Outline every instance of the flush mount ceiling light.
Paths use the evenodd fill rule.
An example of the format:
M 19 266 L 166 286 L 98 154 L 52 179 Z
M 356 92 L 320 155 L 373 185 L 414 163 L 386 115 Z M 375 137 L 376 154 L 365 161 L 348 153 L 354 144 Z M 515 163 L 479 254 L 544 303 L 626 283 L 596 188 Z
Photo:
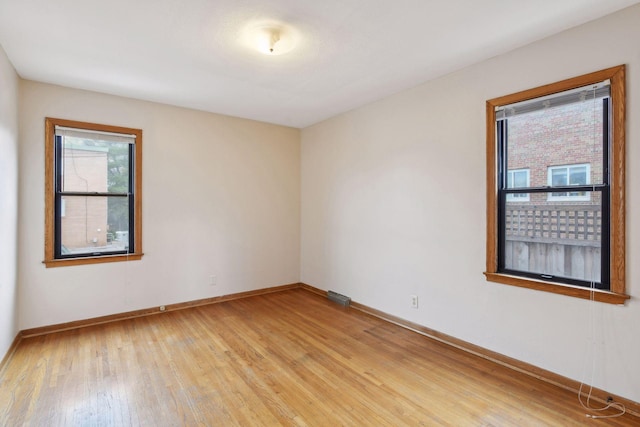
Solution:
M 242 34 L 242 43 L 248 48 L 257 51 L 266 55 L 282 55 L 287 53 L 294 49 L 300 37 L 297 31 L 290 26 L 280 23 L 269 22 L 271 23 L 255 23 L 246 26 Z

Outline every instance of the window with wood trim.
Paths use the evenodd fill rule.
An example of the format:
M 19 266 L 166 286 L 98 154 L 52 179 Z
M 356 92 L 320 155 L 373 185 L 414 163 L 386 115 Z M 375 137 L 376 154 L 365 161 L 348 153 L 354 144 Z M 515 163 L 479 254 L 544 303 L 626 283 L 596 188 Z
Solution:
M 45 263 L 47 267 L 120 261 L 141 259 L 142 254 L 141 194 L 142 130 L 51 118 L 45 118 Z
M 485 274 L 489 281 L 620 304 L 629 298 L 625 293 L 625 215 L 624 211 L 625 153 L 625 69 L 623 65 L 487 101 L 487 270 Z M 523 175 L 517 184 L 516 171 L 527 170 L 527 180 Z

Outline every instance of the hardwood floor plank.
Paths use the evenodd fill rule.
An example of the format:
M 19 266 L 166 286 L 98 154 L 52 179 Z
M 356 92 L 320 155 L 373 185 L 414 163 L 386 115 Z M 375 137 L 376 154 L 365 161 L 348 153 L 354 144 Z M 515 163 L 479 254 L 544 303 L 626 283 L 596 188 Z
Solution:
M 22 338 L 0 376 L 0 425 L 69 426 L 182 426 L 186 425 L 255 426 L 423 426 L 444 425 L 525 426 L 638 425 L 640 420 L 630 415 L 608 420 L 588 420 L 573 393 L 353 309 L 342 307 L 304 289 L 288 289 L 278 292 L 48 334 Z

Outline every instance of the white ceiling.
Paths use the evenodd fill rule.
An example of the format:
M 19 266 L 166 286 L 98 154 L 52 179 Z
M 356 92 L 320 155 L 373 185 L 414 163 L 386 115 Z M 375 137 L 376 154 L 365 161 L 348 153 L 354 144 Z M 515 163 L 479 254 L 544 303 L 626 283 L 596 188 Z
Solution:
M 22 78 L 197 109 L 301 128 L 569 28 L 605 15 L 636 3 L 640 0 L 198 0 L 0 0 L 0 43 Z M 284 22 L 296 28 L 302 37 L 296 49 L 286 55 L 266 56 L 239 44 L 240 34 L 246 25 L 265 20 Z

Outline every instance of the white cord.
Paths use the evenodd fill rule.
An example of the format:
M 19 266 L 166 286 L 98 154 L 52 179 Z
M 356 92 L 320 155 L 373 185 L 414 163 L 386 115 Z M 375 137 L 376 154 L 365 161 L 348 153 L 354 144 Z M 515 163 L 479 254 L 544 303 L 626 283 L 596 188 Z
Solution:
M 591 346 L 587 354 L 592 353 L 592 359 L 591 376 L 589 390 L 585 404 L 582 399 L 584 383 L 582 380 L 578 393 L 578 399 L 581 405 L 585 410 L 597 413 L 613 408 L 619 411 L 618 413 L 607 415 L 595 415 L 587 413 L 585 416 L 592 419 L 600 419 L 620 417 L 626 413 L 626 408 L 624 404 L 611 400 L 604 406 L 596 408 L 591 406 L 591 399 L 593 388 L 594 377 L 596 366 L 596 351 L 595 338 L 596 330 L 594 310 L 595 308 L 595 283 L 591 281 L 589 320 L 591 336 L 590 342 Z

